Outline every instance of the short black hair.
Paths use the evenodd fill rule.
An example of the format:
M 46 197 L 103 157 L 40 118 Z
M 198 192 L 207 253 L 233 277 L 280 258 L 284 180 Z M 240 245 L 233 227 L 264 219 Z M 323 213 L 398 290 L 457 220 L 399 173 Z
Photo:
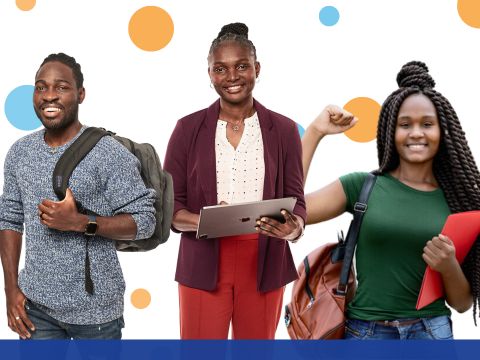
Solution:
M 39 69 L 45 64 L 49 62 L 59 62 L 67 66 L 72 70 L 75 80 L 78 89 L 82 88 L 84 79 L 80 64 L 77 63 L 74 57 L 72 57 L 64 53 L 55 53 L 47 56 L 43 61 L 39 68 Z

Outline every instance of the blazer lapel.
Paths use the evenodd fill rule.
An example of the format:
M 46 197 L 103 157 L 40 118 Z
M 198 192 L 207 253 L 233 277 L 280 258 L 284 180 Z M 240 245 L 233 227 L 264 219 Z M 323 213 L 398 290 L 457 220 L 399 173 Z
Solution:
M 265 200 L 275 198 L 275 188 L 278 163 L 278 137 L 273 132 L 273 123 L 267 109 L 262 105 L 258 101 L 254 100 L 254 105 L 258 115 L 261 130 L 264 150 L 265 175 L 264 179 L 263 198 Z
M 200 183 L 204 194 L 207 205 L 213 205 L 217 203 L 216 180 L 216 168 L 215 145 L 215 140 L 216 126 L 219 114 L 220 104 L 219 100 L 218 100 L 206 109 L 206 117 L 201 125 L 198 133 L 197 144 L 196 165 L 198 169 Z

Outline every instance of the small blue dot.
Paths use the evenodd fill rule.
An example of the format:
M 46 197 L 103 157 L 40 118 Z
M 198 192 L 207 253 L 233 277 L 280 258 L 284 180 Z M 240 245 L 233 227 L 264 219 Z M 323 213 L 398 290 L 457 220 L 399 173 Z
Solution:
M 326 26 L 332 26 L 336 24 L 339 20 L 339 13 L 337 9 L 335 7 L 331 6 L 325 6 L 320 10 L 319 17 L 321 23 Z
M 5 103 L 5 113 L 8 120 L 13 126 L 21 130 L 30 131 L 39 128 L 42 124 L 34 112 L 32 99 L 33 99 L 34 86 L 30 85 L 22 85 L 11 91 L 7 97 Z
M 302 138 L 305 132 L 305 130 L 301 125 L 297 123 L 298 130 L 300 135 L 300 138 Z

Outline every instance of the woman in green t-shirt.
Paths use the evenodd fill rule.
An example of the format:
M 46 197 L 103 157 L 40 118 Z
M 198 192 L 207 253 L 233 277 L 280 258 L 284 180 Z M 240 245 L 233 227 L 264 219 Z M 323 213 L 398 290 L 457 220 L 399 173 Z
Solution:
M 465 312 L 474 304 L 474 320 L 476 315 L 480 294 L 480 242 L 474 244 L 462 265 L 456 260 L 454 243 L 446 236 L 439 234 L 448 214 L 480 209 L 480 175 L 455 112 L 448 100 L 434 89 L 435 83 L 423 62 L 413 61 L 404 65 L 397 76 L 398 88 L 387 98 L 382 107 L 377 130 L 377 145 L 379 164 L 377 181 L 371 194 L 359 237 L 356 251 L 357 291 L 347 310 L 346 339 L 452 339 L 450 312 L 445 302 L 459 312 Z M 366 173 L 353 173 L 344 176 L 323 188 L 306 196 L 308 217 L 307 224 L 313 224 L 333 218 L 347 211 L 351 212 L 365 178 Z M 302 139 L 304 173 L 306 178 L 312 157 L 319 142 L 326 135 L 341 133 L 354 126 L 357 119 L 333 106 L 328 106 L 309 126 Z M 416 303 L 425 270 L 427 265 L 441 274 L 446 296 L 416 311 Z

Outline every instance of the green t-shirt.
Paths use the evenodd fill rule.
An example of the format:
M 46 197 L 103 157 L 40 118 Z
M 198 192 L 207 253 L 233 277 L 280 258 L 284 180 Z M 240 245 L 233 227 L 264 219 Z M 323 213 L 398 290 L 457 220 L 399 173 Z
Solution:
M 415 318 L 445 315 L 450 315 L 450 311 L 447 307 L 443 298 L 417 311 L 416 304 L 426 266 L 422 257 L 423 249 L 427 241 L 441 232 L 444 223 L 450 212 L 442 190 L 420 191 L 409 187 L 390 175 L 386 174 L 378 177 L 370 196 L 367 211 L 364 217 L 359 235 L 355 257 L 358 283 L 355 298 L 348 304 L 347 317 L 364 320 L 391 320 L 405 318 Z M 357 200 L 367 173 L 353 173 L 341 177 L 340 179 L 347 198 L 347 211 L 353 212 L 353 206 Z

